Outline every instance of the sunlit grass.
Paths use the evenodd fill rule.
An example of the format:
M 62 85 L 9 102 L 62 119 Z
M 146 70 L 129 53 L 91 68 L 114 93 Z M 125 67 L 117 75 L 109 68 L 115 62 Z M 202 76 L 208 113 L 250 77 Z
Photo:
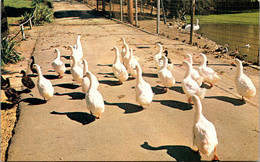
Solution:
M 6 6 L 18 8 L 24 8 L 22 7 L 28 8 L 32 8 L 31 3 L 32 5 L 32 0 L 5 0 L 4 3 L 5 7 Z
M 194 20 L 197 19 L 199 19 L 201 24 L 206 24 L 210 23 L 212 24 L 217 23 L 226 24 L 224 23 L 233 24 L 259 24 L 259 10 L 255 10 L 254 12 L 239 13 L 229 14 L 223 14 L 215 15 L 217 14 L 207 15 L 196 15 Z M 187 23 L 190 23 L 190 16 L 187 16 Z
M 20 9 L 25 8 L 32 9 L 32 0 L 5 0 L 4 3 L 5 7 L 14 8 L 18 8 L 16 9 L 22 8 Z M 8 24 L 17 24 L 20 19 L 23 17 L 20 16 L 18 17 L 8 17 Z

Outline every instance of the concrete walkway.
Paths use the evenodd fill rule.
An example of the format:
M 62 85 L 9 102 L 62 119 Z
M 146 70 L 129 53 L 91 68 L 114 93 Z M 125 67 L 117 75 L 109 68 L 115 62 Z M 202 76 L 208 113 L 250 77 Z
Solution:
M 40 65 L 46 78 L 50 79 L 55 89 L 55 95 L 50 101 L 44 103 L 36 87 L 31 93 L 33 97 L 28 94 L 23 94 L 23 99 L 20 105 L 20 117 L 15 130 L 15 134 L 12 139 L 8 154 L 8 161 L 60 161 L 92 161 L 115 161 L 119 160 L 136 161 L 164 161 L 168 160 L 172 161 L 211 160 L 211 157 L 197 154 L 191 151 L 192 145 L 192 131 L 194 112 L 193 106 L 187 103 L 187 99 L 181 88 L 181 82 L 186 70 L 182 67 L 174 66 L 173 74 L 177 82 L 166 94 L 162 92 L 161 86 L 152 58 L 158 49 L 153 49 L 157 41 L 169 50 L 169 56 L 176 65 L 182 63 L 183 59 L 182 55 L 188 53 L 199 53 L 198 47 L 190 47 L 179 42 L 157 36 L 147 34 L 138 30 L 95 15 L 86 5 L 61 1 L 54 3 L 57 18 L 53 24 L 37 27 L 30 33 L 32 39 L 37 39 L 34 54 L 36 63 Z M 221 161 L 259 161 L 259 93 L 252 99 L 245 103 L 240 101 L 234 86 L 234 79 L 236 68 L 222 61 L 209 58 L 209 66 L 222 73 L 220 81 L 212 88 L 207 91 L 206 97 L 203 101 L 203 112 L 206 118 L 215 124 L 219 141 L 218 152 Z M 84 53 L 84 57 L 88 62 L 89 68 L 97 77 L 100 83 L 99 89 L 105 101 L 106 109 L 101 119 L 93 119 L 86 107 L 84 97 L 78 84 L 72 84 L 72 76 L 67 74 L 61 79 L 57 79 L 57 75 L 51 67 L 51 61 L 55 58 L 54 49 L 58 48 L 63 56 L 62 61 L 66 62 L 68 72 L 70 60 L 65 60 L 67 56 L 71 53 L 62 46 L 74 45 L 78 34 L 81 35 Z M 111 65 L 114 60 L 114 54 L 111 50 L 113 46 L 118 46 L 117 41 L 123 36 L 134 50 L 134 54 L 140 58 L 139 62 L 143 70 L 144 79 L 152 85 L 155 95 L 153 103 L 143 109 L 139 108 L 135 100 L 135 80 L 126 81 L 123 85 L 117 85 L 117 79 L 113 77 Z M 259 77 L 257 73 L 249 70 L 245 71 L 253 80 L 255 85 L 259 90 Z M 37 76 L 32 79 L 37 83 Z

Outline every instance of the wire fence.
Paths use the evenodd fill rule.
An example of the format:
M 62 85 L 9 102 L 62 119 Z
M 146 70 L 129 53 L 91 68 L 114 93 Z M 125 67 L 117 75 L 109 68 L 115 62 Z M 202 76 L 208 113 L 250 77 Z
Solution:
M 37 9 L 37 6 L 34 11 L 32 16 L 27 20 L 19 25 L 18 26 L 18 30 L 15 31 L 17 32 L 12 32 L 16 34 L 12 34 L 8 36 L 6 37 L 8 37 L 8 41 L 10 42 L 16 38 L 17 38 L 17 37 L 21 32 L 21 40 L 25 40 L 26 39 L 25 34 L 25 30 L 24 26 L 28 24 L 29 24 L 29 26 L 30 28 L 28 29 L 32 29 L 33 25 L 33 23 L 32 23 L 34 16 L 35 18 L 35 13 Z M 6 38 L 2 38 L 2 40 L 4 39 Z
M 222 0 L 196 0 L 194 23 L 195 19 L 199 19 L 200 29 L 196 33 L 206 36 L 221 45 L 228 44 L 230 51 L 239 48 L 239 52 L 245 56 L 247 56 L 245 60 L 259 63 L 259 22 L 258 24 L 259 16 L 258 12 L 259 2 L 256 0 L 242 0 L 238 2 L 236 0 L 235 4 L 225 2 Z M 84 0 L 82 1 L 97 11 L 101 12 L 106 16 L 120 20 L 142 28 L 142 24 L 147 23 L 151 24 L 151 32 L 160 34 L 161 24 L 165 24 L 173 22 L 177 22 L 179 28 L 189 23 L 192 15 L 190 11 L 192 0 L 159 0 L 160 11 L 157 10 L 158 0 Z M 132 12 L 130 17 L 128 6 L 132 6 Z M 157 21 L 159 17 L 160 26 Z M 201 14 L 211 15 L 209 16 L 205 16 Z M 244 14 L 236 14 L 238 13 L 246 13 Z

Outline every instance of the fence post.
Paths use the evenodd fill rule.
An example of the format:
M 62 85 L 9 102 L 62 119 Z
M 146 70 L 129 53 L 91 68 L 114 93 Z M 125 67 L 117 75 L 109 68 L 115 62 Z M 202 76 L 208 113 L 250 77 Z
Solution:
M 26 40 L 25 39 L 24 26 L 23 25 L 19 26 L 21 27 L 22 36 L 22 40 Z
M 137 5 L 138 1 L 136 0 L 135 1 L 135 25 L 138 26 L 138 3 Z
M 109 1 L 110 9 L 109 16 L 112 17 L 112 0 Z
M 133 19 L 133 0 L 128 0 L 128 20 L 132 25 L 133 23 L 134 20 Z
M 143 16 L 142 9 L 142 0 L 140 0 L 140 12 Z
M 163 13 L 164 24 L 166 24 L 166 19 L 164 7 L 163 2 L 163 0 L 161 0 L 161 5 Z
M 191 4 L 191 21 L 190 36 L 190 42 L 189 42 L 192 46 L 193 40 L 193 24 L 195 12 L 195 0 L 190 0 Z
M 123 0 L 120 0 L 120 19 L 123 23 Z
M 157 0 L 157 34 L 159 34 L 159 28 L 160 14 L 160 0 Z
M 32 29 L 32 23 L 31 18 L 29 22 L 30 24 L 30 29 Z
M 257 61 L 257 65 L 259 65 L 259 60 L 260 62 L 259 58 L 260 52 L 260 48 L 258 48 L 258 52 Z
M 97 0 L 97 2 L 96 7 L 98 13 L 99 1 L 99 0 Z
M 104 1 L 105 0 L 102 0 L 102 12 L 105 16 L 105 6 L 106 8 L 105 4 L 106 5 Z

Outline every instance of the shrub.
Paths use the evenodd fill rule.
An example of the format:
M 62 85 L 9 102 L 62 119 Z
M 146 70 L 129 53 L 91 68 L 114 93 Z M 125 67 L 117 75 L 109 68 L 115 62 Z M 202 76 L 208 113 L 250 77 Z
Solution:
M 11 41 L 9 42 L 6 36 L 2 41 L 1 44 L 1 66 L 2 66 L 6 65 L 4 64 L 15 63 L 21 60 L 21 56 L 20 56 L 21 54 L 14 49 L 15 45 L 14 41 Z
M 37 24 L 43 24 L 45 22 L 52 22 L 53 17 L 53 13 L 52 9 L 45 5 L 41 3 L 37 5 L 36 4 L 37 8 L 35 14 L 35 20 Z
M 20 21 L 20 23 L 22 23 L 28 20 L 32 15 L 32 13 L 27 12 L 26 11 L 24 15 L 22 15 L 22 17 Z

